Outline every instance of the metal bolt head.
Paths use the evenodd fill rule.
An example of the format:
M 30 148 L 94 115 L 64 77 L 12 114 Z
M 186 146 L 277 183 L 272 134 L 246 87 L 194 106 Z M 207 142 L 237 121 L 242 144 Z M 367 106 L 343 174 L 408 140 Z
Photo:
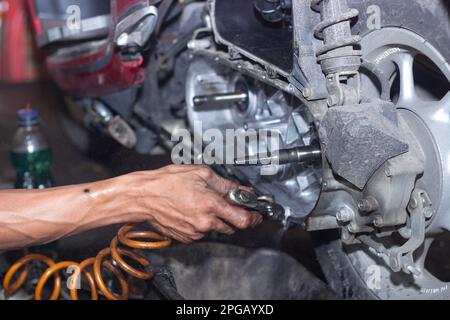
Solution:
M 370 196 L 369 197 L 359 200 L 357 206 L 358 204 L 358 209 L 362 212 L 371 212 L 375 211 L 379 209 L 379 205 L 377 200 L 374 197 Z
M 375 217 L 375 218 L 373 222 L 375 226 L 379 227 L 383 226 L 384 222 L 384 220 L 382 216 L 379 216 Z
M 338 105 L 339 101 L 339 98 L 335 95 L 330 95 L 327 101 L 328 105 L 331 107 Z
M 431 219 L 435 213 L 433 208 L 431 207 L 428 207 L 424 208 L 424 209 L 423 213 L 426 219 Z
M 273 79 L 277 77 L 278 74 L 277 74 L 276 70 L 273 69 L 269 67 L 266 67 L 266 72 L 269 78 Z
M 349 224 L 347 228 L 347 229 L 350 233 L 354 233 L 358 232 L 358 228 L 353 224 Z
M 302 92 L 303 96 L 306 98 L 307 98 L 311 97 L 312 93 L 312 90 L 310 88 L 306 87 L 305 87 Z
M 402 227 L 404 228 L 399 229 L 399 234 L 405 239 L 410 239 L 412 234 L 412 230 L 411 229 L 407 227 Z
M 360 199 L 362 200 L 359 200 L 357 205 L 359 210 L 363 212 L 367 211 L 367 204 L 365 200 L 364 199 Z
M 412 209 L 416 209 L 418 206 L 418 204 L 417 199 L 413 198 L 412 197 L 409 203 L 409 207 Z
M 338 211 L 336 215 L 336 219 L 341 222 L 344 223 L 352 221 L 355 215 L 354 211 L 351 208 L 347 207 L 343 207 Z
M 112 113 L 106 105 L 99 101 L 95 101 L 92 108 L 95 113 L 95 114 L 102 123 L 107 124 L 111 122 L 113 118 L 113 114 Z
M 406 269 L 412 274 L 417 277 L 418 277 L 422 274 L 419 268 L 415 267 L 416 266 L 409 265 Z

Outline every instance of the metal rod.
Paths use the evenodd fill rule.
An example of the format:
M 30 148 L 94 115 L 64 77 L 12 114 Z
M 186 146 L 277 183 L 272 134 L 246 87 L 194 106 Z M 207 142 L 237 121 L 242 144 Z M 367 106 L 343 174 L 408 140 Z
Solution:
M 240 103 L 244 103 L 248 101 L 248 93 L 226 93 L 224 94 L 218 94 L 199 96 L 194 97 L 193 99 L 194 109 L 197 111 L 206 110 L 229 109 L 233 104 Z
M 300 147 L 289 149 L 280 150 L 272 153 L 268 155 L 266 154 L 259 154 L 254 156 L 250 156 L 242 159 L 235 159 L 235 165 L 242 166 L 247 166 L 256 165 L 256 166 L 273 164 L 280 165 L 292 163 L 312 164 L 316 162 L 321 161 L 322 157 L 322 153 L 319 146 L 308 146 L 304 147 Z

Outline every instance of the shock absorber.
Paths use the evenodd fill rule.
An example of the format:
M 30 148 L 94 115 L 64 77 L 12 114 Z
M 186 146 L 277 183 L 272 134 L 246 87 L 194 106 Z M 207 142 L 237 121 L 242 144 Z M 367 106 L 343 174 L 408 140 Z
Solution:
M 360 99 L 359 88 L 359 69 L 361 65 L 361 58 L 362 54 L 360 50 L 356 50 L 355 47 L 361 40 L 359 36 L 352 35 L 351 30 L 351 20 L 359 16 L 359 12 L 355 9 L 349 9 L 347 0 L 312 0 L 312 9 L 321 13 L 321 22 L 315 27 L 314 32 L 316 37 L 323 40 L 323 45 L 317 49 L 316 53 L 319 61 L 328 81 L 327 85 L 330 94 L 328 102 L 330 106 L 334 106 L 359 103 Z

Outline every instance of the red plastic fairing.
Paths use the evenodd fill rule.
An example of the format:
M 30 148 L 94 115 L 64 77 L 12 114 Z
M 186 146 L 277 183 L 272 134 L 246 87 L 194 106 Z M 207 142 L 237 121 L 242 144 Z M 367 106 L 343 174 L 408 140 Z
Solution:
M 36 35 L 40 36 L 43 32 L 41 24 L 39 19 L 37 15 L 36 8 L 34 2 L 34 0 L 27 0 L 28 4 L 29 11 L 32 18 L 33 25 Z
M 59 64 L 53 64 L 48 61 L 48 66 L 54 79 L 59 86 L 65 93 L 78 97 L 97 97 L 125 90 L 134 85 L 142 83 L 144 79 L 144 69 L 141 67 L 142 63 L 142 57 L 135 61 L 123 61 L 117 54 L 113 54 L 107 66 L 91 72 L 70 72 L 70 67 L 64 67 Z M 75 67 L 74 71 L 79 67 L 78 62 L 90 57 L 85 57 L 79 60 L 72 61 Z
M 134 7 L 145 5 L 149 5 L 149 0 L 111 0 L 111 23 L 108 38 L 103 41 L 94 40 L 83 44 L 84 49 L 67 54 L 64 47 L 60 50 L 47 57 L 47 63 L 49 71 L 58 85 L 66 94 L 79 97 L 97 97 L 125 90 L 144 81 L 144 70 L 142 67 L 143 57 L 139 54 L 132 60 L 123 60 L 120 55 L 115 49 L 114 41 L 115 33 L 115 27 L 120 19 L 131 13 Z M 37 19 L 35 11 L 33 19 Z M 37 21 L 35 25 L 40 25 Z

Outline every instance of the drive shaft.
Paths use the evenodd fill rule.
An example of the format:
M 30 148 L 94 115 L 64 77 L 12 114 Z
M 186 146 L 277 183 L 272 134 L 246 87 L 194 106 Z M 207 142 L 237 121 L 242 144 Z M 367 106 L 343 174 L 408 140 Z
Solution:
M 316 145 L 313 146 L 298 147 L 289 149 L 284 149 L 268 154 L 260 154 L 240 159 L 235 159 L 235 165 L 241 166 L 262 165 L 266 165 L 275 164 L 280 165 L 293 163 L 312 164 L 322 160 L 322 153 L 320 147 Z
M 195 111 L 209 110 L 207 111 L 213 110 L 228 109 L 234 105 L 243 106 L 247 105 L 248 98 L 248 94 L 246 93 L 233 92 L 233 93 L 216 94 L 210 95 L 197 96 L 193 98 L 193 102 Z

